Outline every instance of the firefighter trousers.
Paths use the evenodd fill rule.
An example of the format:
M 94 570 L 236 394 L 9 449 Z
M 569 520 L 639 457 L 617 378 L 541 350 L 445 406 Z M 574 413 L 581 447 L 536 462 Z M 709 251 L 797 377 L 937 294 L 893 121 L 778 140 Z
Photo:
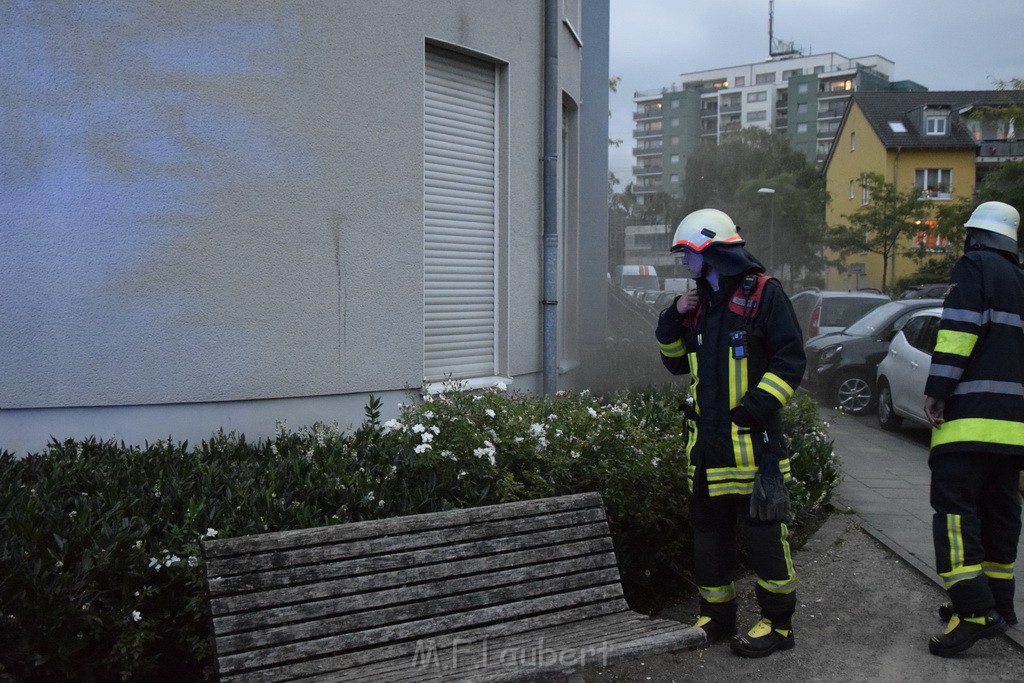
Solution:
M 961 615 L 979 614 L 994 607 L 1004 615 L 1013 614 L 1014 568 L 1021 529 L 1021 500 L 1018 481 L 1024 458 L 1003 454 L 952 452 L 930 457 L 931 481 L 930 499 L 933 510 L 933 534 L 937 570 L 944 583 L 956 612 Z
M 709 497 L 705 475 L 699 471 L 694 480 L 694 491 L 691 497 L 691 519 L 694 530 L 694 549 L 696 578 L 700 594 L 699 603 L 700 614 L 728 624 L 736 621 L 735 585 L 734 580 L 737 568 L 737 528 L 739 520 L 743 519 L 748 557 L 757 579 L 755 593 L 763 617 L 769 618 L 774 625 L 789 629 L 796 604 L 796 577 L 788 540 L 788 529 L 784 523 L 759 521 L 749 516 L 750 496 Z

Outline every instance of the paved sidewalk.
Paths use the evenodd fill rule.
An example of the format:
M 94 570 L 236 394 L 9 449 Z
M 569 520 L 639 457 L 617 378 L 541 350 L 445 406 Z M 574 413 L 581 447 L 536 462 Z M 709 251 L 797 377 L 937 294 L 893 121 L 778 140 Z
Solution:
M 835 450 L 841 461 L 844 478 L 833 501 L 840 510 L 847 507 L 859 518 L 864 529 L 929 579 L 942 586 L 936 572 L 932 536 L 932 512 L 929 501 L 928 429 L 905 426 L 898 432 L 886 432 L 878 428 L 876 416 L 854 417 L 823 407 L 819 416 L 828 423 Z M 1024 648 L 1024 628 L 1019 624 L 1006 633 L 1009 638 Z M 1024 616 L 1024 588 L 1018 587 L 1015 598 L 1017 615 Z M 1024 535 L 1018 551 L 1017 580 L 1023 585 L 1021 567 L 1024 560 Z

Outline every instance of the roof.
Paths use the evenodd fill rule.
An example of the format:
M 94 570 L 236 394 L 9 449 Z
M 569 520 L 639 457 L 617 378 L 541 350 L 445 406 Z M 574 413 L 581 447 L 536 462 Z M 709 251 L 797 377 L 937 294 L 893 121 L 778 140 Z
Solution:
M 913 115 L 915 111 L 925 108 L 947 109 L 953 114 L 979 106 L 1024 106 L 1024 91 L 1012 90 L 995 90 L 991 91 L 926 91 L 922 92 L 860 91 L 853 93 L 852 102 L 858 105 L 881 142 L 886 148 L 943 149 L 969 149 L 977 147 L 978 143 L 963 126 L 954 124 L 948 136 L 925 135 L 919 128 L 922 119 Z M 903 132 L 895 131 L 890 122 L 902 124 Z

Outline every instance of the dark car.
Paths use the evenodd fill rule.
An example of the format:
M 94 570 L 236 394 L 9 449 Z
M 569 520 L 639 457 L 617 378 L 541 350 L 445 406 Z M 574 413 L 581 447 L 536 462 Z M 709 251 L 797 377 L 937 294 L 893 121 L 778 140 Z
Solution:
M 947 292 L 950 287 L 950 283 L 932 283 L 926 284 L 914 285 L 903 291 L 900 296 L 901 299 L 920 298 L 944 298 Z
M 888 296 L 878 292 L 823 290 L 812 289 L 799 292 L 790 297 L 795 312 L 805 341 L 817 336 L 840 331 L 873 309 L 890 300 Z
M 888 351 L 889 343 L 910 317 L 919 310 L 942 305 L 942 299 L 902 299 L 883 303 L 840 332 L 818 336 L 805 343 L 807 362 L 803 386 L 825 400 L 826 404 L 855 415 L 866 414 L 875 407 L 876 399 L 876 368 Z

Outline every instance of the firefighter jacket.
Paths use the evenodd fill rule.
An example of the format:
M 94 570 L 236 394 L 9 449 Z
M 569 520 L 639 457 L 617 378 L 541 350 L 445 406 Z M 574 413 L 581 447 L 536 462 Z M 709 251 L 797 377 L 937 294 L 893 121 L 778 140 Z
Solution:
M 755 292 L 744 292 L 744 274 L 722 279 L 718 292 L 714 292 L 704 278 L 698 280 L 700 303 L 696 310 L 680 316 L 674 304 L 662 311 L 656 333 L 664 366 L 672 373 L 692 375 L 691 395 L 695 399 L 692 411 L 686 411 L 684 432 L 689 463 L 688 479 L 692 491 L 694 474 L 701 468 L 705 469 L 710 496 L 751 495 L 760 458 L 766 451 L 778 455 L 783 476 L 790 480 L 790 463 L 784 448 L 780 410 L 793 396 L 805 369 L 802 335 L 789 300 L 778 281 L 760 275 Z M 753 419 L 753 427 L 736 424 L 733 410 L 742 405 Z
M 957 451 L 1017 454 L 1024 458 L 1024 285 L 1024 271 L 1010 254 L 986 248 L 966 252 L 957 262 L 952 273 L 953 285 L 946 297 L 924 394 L 944 401 L 944 423 L 932 432 L 932 454 Z

